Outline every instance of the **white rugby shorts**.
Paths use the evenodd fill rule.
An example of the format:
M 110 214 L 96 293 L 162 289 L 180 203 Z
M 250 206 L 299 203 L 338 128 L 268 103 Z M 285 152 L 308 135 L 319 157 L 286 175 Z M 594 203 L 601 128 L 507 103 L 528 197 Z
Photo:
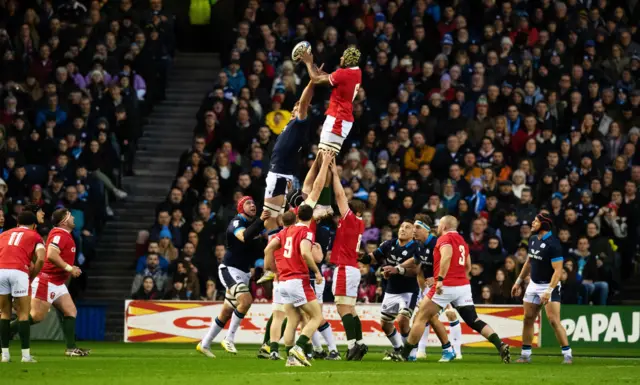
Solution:
M 274 280 L 272 286 L 273 284 L 272 306 L 272 311 L 284 311 L 283 307 L 284 303 L 279 287 L 280 282 Z
M 334 268 L 333 275 L 332 290 L 337 304 L 354 306 L 356 303 L 361 276 L 360 271 L 357 267 L 341 265 L 339 265 Z
M 306 279 L 292 279 L 279 282 L 279 288 L 284 304 L 290 304 L 296 307 L 304 305 L 317 299 L 312 287 L 308 278 Z
M 218 270 L 219 278 L 223 285 L 227 290 L 239 283 L 243 283 L 248 286 L 250 281 L 250 273 L 241 270 L 234 267 L 228 266 L 221 264 Z
M 470 285 L 456 286 L 442 286 L 442 294 L 437 294 L 435 283 L 431 288 L 428 294 L 432 302 L 436 303 L 439 306 L 444 309 L 450 304 L 454 307 L 459 307 L 471 305 L 474 305 Z
M 320 137 L 320 144 L 319 148 L 324 149 L 330 149 L 336 152 L 339 152 L 344 142 L 352 128 L 354 122 L 348 122 L 329 115 L 328 114 L 322 127 L 322 131 Z
M 265 199 L 280 196 L 285 196 L 288 192 L 288 182 L 294 183 L 294 179 L 293 175 L 289 175 L 276 173 L 269 171 L 266 178 L 266 184 L 264 196 Z
M 0 295 L 7 295 L 11 294 L 11 296 L 16 298 L 28 296 L 29 294 L 29 275 L 25 272 L 15 269 L 0 269 Z
M 382 304 L 381 312 L 393 316 L 395 316 L 400 313 L 400 311 L 404 309 L 408 309 L 412 310 L 415 309 L 417 303 L 418 293 L 416 292 L 414 293 L 410 292 L 406 293 L 395 294 L 385 293 Z
M 538 284 L 532 281 L 530 281 L 529 285 L 528 285 L 523 298 L 523 302 L 532 303 L 538 305 L 541 303 L 541 296 L 549 287 L 549 283 L 542 284 Z M 551 295 L 550 302 L 560 302 L 561 298 L 560 294 L 561 286 L 560 281 L 557 286 L 554 290 Z

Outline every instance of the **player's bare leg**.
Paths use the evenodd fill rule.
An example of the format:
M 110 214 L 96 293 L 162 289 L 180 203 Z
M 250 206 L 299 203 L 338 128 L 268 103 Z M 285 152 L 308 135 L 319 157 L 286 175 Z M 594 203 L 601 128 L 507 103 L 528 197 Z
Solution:
M 210 358 L 215 358 L 215 356 L 210 349 L 210 345 L 213 340 L 224 328 L 226 324 L 231 317 L 234 310 L 234 308 L 225 300 L 222 310 L 218 316 L 214 319 L 207 333 L 201 342 L 197 345 L 196 350 L 200 352 L 204 355 Z
M 570 347 L 565 328 L 561 325 L 560 318 L 560 302 L 548 302 L 545 306 L 545 310 L 549 323 L 553 329 L 557 339 L 561 346 L 564 359 L 563 362 L 565 364 L 572 364 L 572 351 Z
M 10 340 L 10 323 L 12 311 L 12 305 L 11 300 L 9 295 L 0 295 L 0 342 L 2 353 L 2 357 L 1 362 L 10 362 L 9 344 Z
M 457 317 L 457 314 L 455 310 L 449 306 L 445 311 L 445 314 L 449 322 L 450 331 L 451 337 L 451 343 L 453 347 L 456 354 L 456 359 L 462 359 L 461 344 L 462 346 L 462 334 L 460 322 Z
M 531 349 L 534 336 L 534 331 L 535 321 L 540 312 L 541 306 L 530 302 L 524 302 L 523 304 L 524 312 L 521 357 L 515 362 L 520 363 L 530 363 L 532 350 Z
M 442 357 L 441 359 L 443 362 L 448 361 L 448 357 L 451 353 L 452 346 L 449 340 L 449 336 L 447 332 L 445 327 L 439 319 L 439 315 L 435 314 L 429 321 L 429 322 L 425 327 L 425 331 L 424 331 L 419 344 L 419 353 L 423 351 L 420 347 L 420 344 L 426 333 L 428 339 L 428 331 L 430 327 L 433 328 L 434 332 L 440 341 L 442 348 Z M 426 347 L 426 340 L 423 345 Z
M 418 343 L 424 332 L 427 322 L 439 313 L 440 307 L 434 303 L 426 296 L 420 303 L 419 310 L 414 320 L 413 325 L 406 339 L 405 345 L 400 353 L 393 354 L 391 358 L 394 360 L 404 361 L 408 359 L 413 349 L 417 348 Z
M 301 359 L 289 353 L 294 349 L 295 332 L 298 325 L 302 319 L 302 313 L 291 304 L 285 304 L 284 306 L 287 319 L 287 324 L 284 335 L 284 342 L 287 354 L 287 361 L 286 366 L 309 366 L 309 363 L 304 355 L 304 350 L 302 353 L 303 358 Z
M 307 316 L 307 320 L 306 325 L 301 329 L 301 334 L 297 340 L 295 345 L 288 354 L 293 356 L 306 367 L 311 365 L 306 358 L 304 350 L 305 346 L 310 342 L 312 335 L 318 328 L 323 319 L 321 309 L 319 303 L 315 300 L 314 300 L 300 306 L 300 308 Z M 290 319 L 288 323 L 292 323 Z
M 465 322 L 469 326 L 474 330 L 479 333 L 495 346 L 499 353 L 501 358 L 504 363 L 510 363 L 511 358 L 510 353 L 510 348 L 508 344 L 503 343 L 497 333 L 487 324 L 478 318 L 475 306 L 471 305 L 467 305 L 456 308 L 461 317 Z

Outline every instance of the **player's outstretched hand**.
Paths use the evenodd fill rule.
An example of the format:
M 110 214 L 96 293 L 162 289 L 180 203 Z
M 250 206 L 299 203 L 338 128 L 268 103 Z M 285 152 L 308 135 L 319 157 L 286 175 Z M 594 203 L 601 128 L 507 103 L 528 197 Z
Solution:
M 322 275 L 319 271 L 315 273 L 315 281 L 317 285 L 318 285 L 322 284 L 323 280 L 323 276 Z
M 305 50 L 303 50 L 303 52 L 300 57 L 301 61 L 306 64 L 312 64 L 313 62 L 313 55 L 309 52 Z
M 77 266 L 73 266 L 72 272 L 71 273 L 72 277 L 76 278 L 78 277 L 82 274 L 82 270 Z
M 327 75 L 327 73 L 323 71 L 324 63 L 322 64 L 318 67 L 316 65 L 316 69 L 319 75 Z
M 521 293 L 521 285 L 519 284 L 515 284 L 512 286 L 511 295 L 513 297 L 519 297 Z
M 263 210 L 260 217 L 261 220 L 264 221 L 272 216 L 269 210 L 264 210 L 263 208 Z

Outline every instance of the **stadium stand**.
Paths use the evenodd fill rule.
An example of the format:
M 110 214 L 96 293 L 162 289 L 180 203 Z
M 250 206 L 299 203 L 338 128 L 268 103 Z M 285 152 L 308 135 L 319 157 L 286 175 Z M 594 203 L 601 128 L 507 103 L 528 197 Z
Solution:
M 216 299 L 222 295 L 216 267 L 224 252 L 224 231 L 240 197 L 251 194 L 260 204 L 271 150 L 307 80 L 306 70 L 290 61 L 291 48 L 302 39 L 311 42 L 316 62 L 329 73 L 337 67 L 342 50 L 355 43 L 362 52 L 363 82 L 354 103 L 355 126 L 339 157 L 347 193 L 367 202 L 365 245 L 368 249 L 393 235 L 401 219 L 423 211 L 436 220 L 447 213 L 456 215 L 472 250 L 474 298 L 479 303 L 519 303 L 509 289 L 525 257 L 532 216 L 543 207 L 551 212 L 567 258 L 564 303 L 632 303 L 640 297 L 640 286 L 630 278 L 637 275 L 640 164 L 637 145 L 640 138 L 640 4 L 621 0 L 582 1 L 462 0 L 371 1 L 253 0 L 211 2 L 211 23 L 188 24 L 188 6 L 203 2 L 141 1 L 0 1 L 1 100 L 0 127 L 2 230 L 15 226 L 15 216 L 27 203 L 39 203 L 47 213 L 64 204 L 81 218 L 76 237 L 86 278 L 74 282 L 73 295 L 94 300 L 120 300 L 125 297 L 144 298 Z M 361 302 L 380 302 L 383 282 L 377 266 L 362 266 Z M 321 124 L 330 88 L 317 88 L 311 113 L 314 128 Z M 299 154 L 302 180 L 318 149 L 311 144 Z M 110 311 L 108 329 L 121 332 L 122 309 Z M 270 291 L 253 284 L 254 299 L 269 299 Z M 217 51 L 221 55 L 175 53 L 176 46 L 189 51 Z M 147 275 L 157 278 L 156 289 L 144 280 Z M 331 278 L 331 266 L 325 265 L 325 277 Z M 263 270 L 258 262 L 254 282 Z M 319 142 L 314 131 L 309 143 Z

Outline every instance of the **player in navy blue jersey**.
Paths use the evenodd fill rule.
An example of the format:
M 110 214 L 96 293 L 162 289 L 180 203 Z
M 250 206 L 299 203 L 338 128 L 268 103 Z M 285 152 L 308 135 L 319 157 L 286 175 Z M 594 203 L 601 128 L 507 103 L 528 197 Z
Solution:
M 563 364 L 572 364 L 572 353 L 564 327 L 560 324 L 560 293 L 561 287 L 560 280 L 563 269 L 563 262 L 562 247 L 559 240 L 552 234 L 552 218 L 546 213 L 539 213 L 532 223 L 532 230 L 538 233 L 530 237 L 528 245 L 528 257 L 512 289 L 512 296 L 517 297 L 522 293 L 522 283 L 530 275 L 530 281 L 523 298 L 525 315 L 523 326 L 522 347 L 521 357 L 516 361 L 520 363 L 531 363 L 531 346 L 534 334 L 534 324 L 543 305 L 549 322 L 555 333 L 558 341 L 561 345 L 564 358 Z
M 410 323 L 417 301 L 419 293 L 419 287 L 415 276 L 408 276 L 397 274 L 384 274 L 386 281 L 385 291 L 381 311 L 381 321 L 382 329 L 391 343 L 395 351 L 399 351 L 403 344 L 403 340 L 410 331 Z M 409 221 L 404 221 L 401 225 L 398 232 L 398 238 L 383 242 L 378 249 L 368 256 L 374 258 L 383 266 L 397 266 L 410 259 L 414 259 L 419 249 L 418 243 L 413 240 L 414 232 L 414 224 Z M 398 322 L 400 333 L 395 328 L 394 321 Z M 387 353 L 385 360 L 391 360 L 391 353 Z

